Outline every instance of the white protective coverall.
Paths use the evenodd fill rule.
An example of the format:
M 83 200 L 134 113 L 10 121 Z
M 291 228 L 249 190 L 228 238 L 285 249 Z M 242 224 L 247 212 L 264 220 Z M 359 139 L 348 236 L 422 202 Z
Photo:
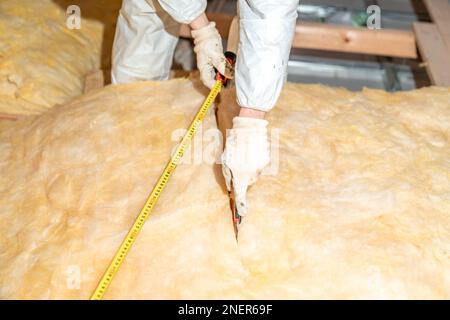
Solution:
M 235 75 L 238 104 L 242 107 L 254 109 L 266 112 L 273 108 L 279 96 L 287 74 L 287 65 L 296 23 L 298 0 L 239 0 L 240 38 Z M 190 23 L 206 10 L 206 0 L 123 0 L 123 5 L 118 19 L 113 54 L 112 83 L 124 83 L 142 80 L 163 80 L 168 79 L 173 56 L 179 33 L 180 23 Z M 269 162 L 269 155 L 267 137 L 267 120 L 236 117 L 233 121 L 233 129 L 228 133 L 226 149 L 222 157 L 224 174 L 229 190 L 233 181 L 239 214 L 243 215 L 247 212 L 246 193 L 248 186 L 254 183 L 262 170 Z
M 180 23 L 189 23 L 202 14 L 206 8 L 206 0 L 158 0 L 124 0 L 118 18 L 112 56 L 112 84 L 149 80 L 168 80 L 175 48 L 178 41 Z
M 287 75 L 287 66 L 296 23 L 298 0 L 239 0 L 240 40 L 237 58 L 236 73 L 236 87 L 238 104 L 242 107 L 266 112 L 273 108 L 279 96 Z M 269 123 L 265 120 L 239 116 L 233 119 L 233 128 L 227 133 L 226 147 L 222 157 L 222 169 L 228 190 L 234 190 L 237 210 L 241 216 L 245 216 L 248 211 L 246 196 L 248 187 L 254 183 L 261 172 L 270 163 L 270 158 L 267 127 Z

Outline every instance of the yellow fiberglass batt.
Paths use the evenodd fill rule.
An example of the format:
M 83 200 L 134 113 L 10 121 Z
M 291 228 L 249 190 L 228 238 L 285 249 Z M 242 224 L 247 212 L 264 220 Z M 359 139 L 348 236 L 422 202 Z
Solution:
M 242 222 L 238 245 L 234 238 L 227 196 L 219 165 L 206 161 L 220 154 L 220 144 L 211 144 L 217 128 L 214 113 L 210 112 L 197 138 L 203 137 L 203 161 L 189 161 L 191 152 L 177 169 L 104 298 L 169 299 L 226 298 L 272 299 L 324 298 L 450 299 L 450 89 L 435 87 L 393 94 L 370 89 L 355 93 L 344 90 L 315 85 L 286 84 L 276 108 L 269 114 L 270 130 L 278 146 L 278 170 L 261 177 L 248 193 L 250 212 Z M 0 299 L 89 298 L 168 160 L 171 152 L 205 97 L 200 81 L 184 79 L 164 82 L 148 82 L 106 87 L 39 116 L 17 121 L 0 123 L 0 285 Z M 233 100 L 221 99 L 222 108 Z
M 35 114 L 40 113 L 57 104 L 63 104 L 72 98 L 81 94 L 84 86 L 84 78 L 88 73 L 101 67 L 102 62 L 109 58 L 103 58 L 114 35 L 113 22 L 116 16 L 120 1 L 95 1 L 77 0 L 73 1 L 55 0 L 2 0 L 0 4 L 0 112 L 16 114 Z M 68 16 L 66 12 L 70 5 L 77 5 L 80 10 L 80 29 L 71 29 L 67 26 Z M 104 35 L 104 29 L 108 29 L 108 36 Z M 98 14 L 103 9 L 104 15 Z M 98 20 L 102 16 L 103 21 Z

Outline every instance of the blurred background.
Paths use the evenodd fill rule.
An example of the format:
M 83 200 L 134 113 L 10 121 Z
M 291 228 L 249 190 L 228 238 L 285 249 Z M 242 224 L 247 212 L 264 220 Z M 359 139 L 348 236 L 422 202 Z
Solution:
M 293 82 L 314 83 L 345 87 L 351 90 L 359 90 L 365 87 L 383 89 L 389 91 L 409 90 L 431 85 L 426 70 L 417 59 L 398 58 L 359 54 L 335 52 L 293 48 L 290 59 L 288 80 Z M 362 0 L 301 0 L 298 7 L 299 21 L 359 27 L 365 26 L 368 16 L 365 10 L 371 5 L 378 5 L 381 10 L 381 28 L 386 29 L 412 30 L 412 24 L 417 21 L 431 21 L 425 6 L 421 0 L 380 0 L 376 1 Z M 236 0 L 211 0 L 208 10 L 212 12 L 216 12 L 233 14 L 236 9 Z

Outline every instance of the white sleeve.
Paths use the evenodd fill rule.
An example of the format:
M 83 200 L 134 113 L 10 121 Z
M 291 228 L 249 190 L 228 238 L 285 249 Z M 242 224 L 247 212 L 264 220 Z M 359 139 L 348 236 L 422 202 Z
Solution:
M 207 0 L 158 0 L 162 8 L 175 20 L 180 23 L 188 24 L 205 12 L 207 4 Z
M 239 0 L 240 10 L 240 39 L 236 69 L 236 79 L 237 101 L 240 106 L 268 112 L 276 104 L 287 75 L 287 66 L 296 24 L 298 0 L 285 0 L 281 1 L 269 0 Z

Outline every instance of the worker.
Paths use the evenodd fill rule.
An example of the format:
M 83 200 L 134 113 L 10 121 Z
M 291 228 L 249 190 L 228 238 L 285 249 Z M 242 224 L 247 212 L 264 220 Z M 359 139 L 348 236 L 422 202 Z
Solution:
M 228 190 L 234 190 L 237 209 L 241 216 L 245 216 L 248 211 L 246 195 L 248 187 L 255 183 L 261 172 L 270 162 L 267 124 L 265 113 L 274 107 L 286 78 L 288 60 L 296 23 L 298 0 L 239 0 L 240 38 L 235 78 L 237 95 L 237 102 L 241 108 L 239 115 L 233 119 L 233 127 L 227 135 L 226 145 L 222 158 L 222 168 Z M 225 75 L 227 61 L 224 56 L 221 38 L 213 22 L 209 22 L 205 14 L 207 0 L 124 0 L 118 19 L 113 51 L 112 82 L 116 84 L 145 80 L 164 80 L 168 79 L 174 52 L 177 42 L 181 23 L 191 26 L 200 78 L 204 85 L 211 89 L 214 84 L 214 68 Z
M 225 73 L 226 60 L 224 56 L 221 38 L 213 22 L 209 22 L 205 14 L 206 0 L 123 0 L 122 7 L 119 14 L 113 48 L 112 61 L 112 83 L 115 84 L 146 80 L 168 80 L 175 48 L 178 40 L 181 23 L 189 24 L 195 44 L 195 51 L 197 55 L 197 64 L 202 82 L 210 89 L 214 84 L 214 67 L 223 74 Z

